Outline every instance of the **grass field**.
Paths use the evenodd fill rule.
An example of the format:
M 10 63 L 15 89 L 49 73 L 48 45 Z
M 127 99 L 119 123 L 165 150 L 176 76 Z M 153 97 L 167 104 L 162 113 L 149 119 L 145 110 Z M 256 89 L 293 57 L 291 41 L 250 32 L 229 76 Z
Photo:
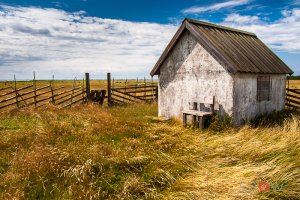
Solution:
M 291 80 L 289 81 L 290 83 L 289 82 L 290 89 L 300 89 L 300 80 Z M 288 84 L 287 85 L 288 87 Z
M 54 81 L 53 82 L 53 86 L 56 87 L 65 86 L 66 89 L 71 89 L 74 85 L 76 86 L 80 86 L 84 85 L 83 80 L 75 80 L 77 81 L 71 80 L 56 80 Z M 91 89 L 97 90 L 106 89 L 107 89 L 107 81 L 105 80 L 92 80 L 90 81 Z M 17 81 L 17 88 L 20 88 L 29 85 L 33 84 L 33 81 Z M 14 87 L 14 82 L 6 82 L 0 81 L 0 88 L 4 88 L 9 86 Z M 131 80 L 127 80 L 127 84 L 130 85 L 141 84 L 145 81 L 143 80 L 135 80 L 129 79 Z M 38 82 L 37 80 L 37 88 L 50 84 L 50 81 L 43 80 L 39 80 Z M 116 87 L 125 85 L 125 80 L 115 80 L 113 85 Z M 150 82 L 152 80 L 147 80 L 147 82 Z
M 26 110 L 16 111 L 0 115 L 0 199 L 300 199 L 300 115 L 288 115 L 281 125 L 273 124 L 267 127 L 261 125 L 256 127 L 248 125 L 240 129 L 233 129 L 229 127 L 223 130 L 216 121 L 210 128 L 202 132 L 193 128 L 183 129 L 181 123 L 175 120 L 165 122 L 157 118 L 157 104 L 139 104 L 125 107 L 103 108 L 95 105 L 91 105 L 69 109 Z

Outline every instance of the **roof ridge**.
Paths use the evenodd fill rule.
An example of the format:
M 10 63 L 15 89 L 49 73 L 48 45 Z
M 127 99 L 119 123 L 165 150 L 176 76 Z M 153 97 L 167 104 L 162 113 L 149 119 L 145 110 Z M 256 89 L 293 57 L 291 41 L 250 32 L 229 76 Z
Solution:
M 252 36 L 257 37 L 257 35 L 251 32 L 241 30 L 229 27 L 224 26 L 211 23 L 202 21 L 196 20 L 189 18 L 185 18 L 183 22 L 186 21 L 188 21 L 190 23 L 199 24 L 201 25 L 208 26 L 224 30 L 233 31 L 231 32 L 236 32 Z

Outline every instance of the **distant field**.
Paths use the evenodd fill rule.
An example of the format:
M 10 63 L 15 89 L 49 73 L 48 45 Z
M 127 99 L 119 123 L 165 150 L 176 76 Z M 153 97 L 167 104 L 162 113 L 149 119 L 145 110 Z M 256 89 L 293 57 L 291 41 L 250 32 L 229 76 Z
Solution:
M 81 80 L 77 81 L 69 80 L 56 80 L 52 82 L 52 83 L 54 87 L 64 86 L 68 89 L 72 88 L 74 86 L 81 86 L 85 83 Z M 91 86 L 91 89 L 99 90 L 103 89 L 107 89 L 107 81 L 105 80 L 91 80 L 90 82 Z M 27 85 L 33 84 L 33 82 L 31 81 L 17 81 L 17 88 L 23 87 Z M 6 82 L 0 81 L 0 88 L 8 87 L 9 86 L 14 87 L 14 82 Z M 125 80 L 115 80 L 113 85 L 117 87 L 118 86 L 123 86 L 125 85 Z M 37 81 L 37 87 L 41 87 L 50 84 L 50 81 Z M 142 84 L 143 82 L 143 80 L 139 80 L 138 82 L 135 80 L 127 80 L 127 82 L 126 82 L 128 85 L 133 84 Z M 151 80 L 147 80 L 148 82 Z
M 290 89 L 300 89 L 300 80 L 291 80 L 289 81 L 290 87 Z M 288 87 L 288 84 L 287 85 Z

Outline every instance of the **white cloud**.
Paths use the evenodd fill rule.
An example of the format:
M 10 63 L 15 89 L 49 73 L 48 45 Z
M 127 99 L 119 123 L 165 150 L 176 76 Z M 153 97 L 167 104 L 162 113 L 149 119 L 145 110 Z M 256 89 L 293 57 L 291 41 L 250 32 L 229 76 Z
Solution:
M 300 5 L 300 0 L 294 0 L 293 5 Z
M 251 1 L 249 0 L 229 0 L 231 1 L 226 1 L 221 3 L 217 3 L 212 5 L 206 6 L 195 6 L 182 10 L 183 13 L 188 14 L 194 14 L 201 13 L 209 11 L 216 11 L 225 8 L 229 8 L 244 5 L 249 3 Z
M 248 31 L 253 32 L 273 49 L 280 51 L 292 53 L 300 53 L 300 9 L 296 8 L 295 9 L 282 11 L 283 16 L 278 20 L 271 23 L 264 21 L 260 19 L 256 16 L 242 16 L 238 14 L 232 14 L 226 17 L 223 23 L 224 26 L 229 26 Z
M 257 24 L 261 22 L 260 18 L 257 16 L 242 16 L 238 14 L 234 14 L 236 13 L 232 14 L 231 14 L 226 17 L 224 21 L 225 22 L 233 23 L 238 24 L 244 25 L 247 24 Z
M 4 79 L 11 78 L 13 73 L 17 74 L 19 78 L 28 78 L 32 77 L 32 71 L 37 71 L 39 78 L 50 78 L 51 74 L 55 74 L 57 78 L 72 78 L 75 76 L 81 76 L 87 71 L 100 76 L 97 78 L 104 78 L 104 74 L 109 71 L 121 77 L 133 77 L 139 75 L 148 75 L 167 43 L 175 32 L 178 27 L 174 25 L 164 25 L 152 23 L 143 23 L 84 16 L 84 12 L 70 13 L 61 10 L 48 8 L 46 9 L 31 7 L 16 7 L 0 6 L 0 79 Z

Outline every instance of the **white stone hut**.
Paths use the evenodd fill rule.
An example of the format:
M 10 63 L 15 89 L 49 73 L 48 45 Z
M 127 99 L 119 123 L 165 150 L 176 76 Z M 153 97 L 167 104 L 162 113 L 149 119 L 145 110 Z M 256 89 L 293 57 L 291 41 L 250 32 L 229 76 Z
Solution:
M 185 19 L 179 29 L 166 48 L 151 72 L 151 76 L 158 75 L 159 81 L 159 92 L 158 99 L 159 115 L 168 118 L 174 117 L 178 118 L 182 118 L 182 111 L 191 108 L 192 101 L 203 96 L 215 96 L 215 111 L 221 116 L 227 115 L 232 116 L 236 125 L 240 125 L 258 115 L 281 110 L 285 108 L 285 99 L 286 75 L 294 72 L 266 46 L 255 34 L 248 32 L 195 20 L 189 19 Z

